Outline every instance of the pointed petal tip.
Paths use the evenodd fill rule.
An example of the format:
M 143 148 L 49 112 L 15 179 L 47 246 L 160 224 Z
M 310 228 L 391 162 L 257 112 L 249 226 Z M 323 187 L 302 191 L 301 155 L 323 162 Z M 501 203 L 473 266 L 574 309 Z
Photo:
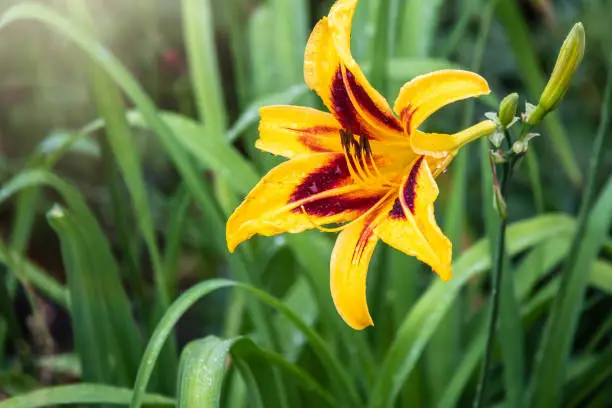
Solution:
M 233 234 L 226 234 L 226 244 L 229 252 L 232 253 L 233 253 L 240 242 L 236 242 L 238 241 L 235 239 Z
M 450 265 L 448 266 L 442 267 L 432 268 L 434 272 L 438 275 L 443 282 L 449 281 L 453 276 L 453 274 Z
M 348 326 L 355 330 L 363 330 L 370 326 L 374 326 L 374 322 L 368 312 L 367 316 L 361 315 L 354 315 L 342 313 L 339 309 L 338 311 L 342 318 Z

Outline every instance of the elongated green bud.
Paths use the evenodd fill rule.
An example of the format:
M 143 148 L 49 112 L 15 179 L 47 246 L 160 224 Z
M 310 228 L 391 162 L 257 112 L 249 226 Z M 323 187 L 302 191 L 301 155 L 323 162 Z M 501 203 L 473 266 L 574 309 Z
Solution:
M 528 123 L 533 124 L 537 123 L 549 112 L 554 109 L 566 92 L 570 82 L 574 74 L 581 62 L 584 54 L 585 44 L 585 34 L 583 25 L 580 23 L 576 23 L 566 38 L 560 50 L 554 69 L 535 109 L 528 117 Z
M 516 114 L 517 106 L 519 95 L 516 93 L 512 93 L 503 98 L 499 106 L 498 118 L 503 128 L 507 128 L 508 126 L 513 120 Z

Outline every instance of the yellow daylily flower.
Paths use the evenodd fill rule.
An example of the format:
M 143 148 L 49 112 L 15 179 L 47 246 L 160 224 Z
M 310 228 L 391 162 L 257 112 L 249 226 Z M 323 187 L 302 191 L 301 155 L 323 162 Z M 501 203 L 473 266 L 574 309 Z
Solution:
M 432 113 L 452 102 L 489 93 L 488 82 L 475 73 L 459 70 L 442 70 L 416 77 L 401 88 L 394 106 L 395 115 L 384 98 L 370 85 L 350 53 L 350 32 L 353 14 L 358 0 L 339 0 L 314 28 L 306 46 L 304 67 L 305 83 L 320 96 L 331 113 L 305 107 L 287 106 L 269 106 L 261 109 L 260 137 L 256 144 L 259 149 L 289 158 L 262 178 L 228 220 L 226 234 L 229 251 L 255 234 L 269 236 L 286 232 L 295 233 L 314 228 L 329 230 L 323 225 L 343 223 L 332 254 L 330 266 L 332 296 L 339 314 L 352 328 L 361 329 L 373 324 L 366 302 L 366 276 L 369 262 L 378 239 L 429 265 L 445 281 L 451 277 L 452 245 L 437 225 L 434 215 L 434 202 L 439 193 L 435 178 L 448 166 L 460 147 L 471 141 L 495 131 L 495 123 L 488 119 L 453 135 L 424 133 L 417 129 Z

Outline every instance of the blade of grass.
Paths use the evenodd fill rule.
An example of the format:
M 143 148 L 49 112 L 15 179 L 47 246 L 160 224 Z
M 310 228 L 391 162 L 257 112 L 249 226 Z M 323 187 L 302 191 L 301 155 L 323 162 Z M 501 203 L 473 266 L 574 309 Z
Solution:
M 91 61 L 90 66 L 91 80 L 99 112 L 105 123 L 107 139 L 117 164 L 121 172 L 130 195 L 134 213 L 148 251 L 153 271 L 156 292 L 155 303 L 152 315 L 156 321 L 170 303 L 169 287 L 159 251 L 156 242 L 156 236 L 151 213 L 147 200 L 147 191 L 142 170 L 140 166 L 140 159 L 134 143 L 134 139 L 125 117 L 125 110 L 123 101 L 119 91 L 116 86 L 103 70 Z M 174 387 L 176 370 L 178 366 L 176 342 L 172 339 L 165 348 L 159 372 L 163 379 L 163 391 L 170 392 Z M 94 24 L 89 12 L 88 6 L 84 0 L 68 0 L 69 8 L 78 20 L 82 21 L 85 29 L 94 30 Z M 117 228 L 121 229 L 123 225 L 119 219 L 120 223 Z M 117 188 L 113 182 L 111 189 Z M 119 199 L 115 193 L 115 200 Z
M 290 244 L 296 258 L 306 272 L 306 277 L 312 288 L 312 292 L 317 302 L 319 319 L 325 328 L 331 343 L 339 345 L 337 353 L 346 353 L 346 358 L 351 366 L 350 372 L 359 372 L 374 374 L 374 369 L 376 365 L 372 349 L 367 343 L 366 333 L 362 331 L 357 332 L 349 328 L 342 320 L 336 310 L 329 292 L 329 261 L 332 250 L 331 242 L 317 231 L 309 231 L 301 234 L 291 234 L 286 236 L 287 242 Z
M 281 88 L 302 82 L 303 51 L 306 45 L 307 31 L 307 24 L 308 14 L 305 0 L 270 0 L 268 3 L 273 14 L 273 25 L 267 29 L 273 30 L 273 47 L 278 57 L 277 61 L 280 69 L 279 76 L 275 81 L 276 87 L 280 86 Z M 254 52 L 259 52 L 258 48 Z
M 483 4 L 483 0 L 465 0 L 460 8 L 460 15 L 458 20 L 454 25 L 448 37 L 440 47 L 440 54 L 446 58 L 448 58 L 456 49 L 460 41 L 464 39 L 471 18 L 481 10 Z
M 14 6 L 5 11 L 0 19 L 0 30 L 13 21 L 28 20 L 35 20 L 45 23 L 65 37 L 71 40 L 85 52 L 105 70 L 134 103 L 155 132 L 164 148 L 168 153 L 191 191 L 196 201 L 202 210 L 209 210 L 215 206 L 192 162 L 176 142 L 177 137 L 160 117 L 156 108 L 135 79 L 113 55 L 88 35 L 55 12 L 46 7 L 32 4 L 24 4 Z M 212 228 L 219 231 L 224 229 L 221 220 L 209 212 L 202 212 L 207 217 L 207 221 Z M 218 250 L 225 251 L 225 243 L 218 240 Z
M 216 249 L 227 256 L 228 254 L 224 237 L 224 218 L 215 201 L 208 185 L 202 181 L 191 159 L 177 143 L 177 136 L 167 124 L 161 118 L 157 109 L 138 83 L 119 61 L 108 50 L 98 43 L 86 33 L 76 27 L 57 13 L 46 7 L 32 4 L 24 4 L 11 7 L 0 17 L 0 30 L 11 22 L 23 20 L 33 20 L 43 22 L 61 34 L 66 38 L 71 40 L 93 59 L 116 83 L 130 98 L 157 135 L 164 149 L 169 155 L 192 194 L 201 211 L 214 242 Z M 270 331 L 269 321 L 258 304 L 249 304 L 248 310 L 259 329 L 259 333 L 265 337 L 270 345 L 274 337 Z M 251 282 L 251 277 L 239 251 L 232 256 L 226 257 L 231 269 L 238 278 L 246 282 Z
M 110 318 L 104 299 L 99 292 L 100 278 L 92 274 L 92 264 L 91 255 L 84 246 L 82 242 L 84 237 L 71 215 L 66 214 L 62 207 L 56 206 L 49 213 L 49 222 L 60 238 L 62 257 L 65 263 L 69 286 L 71 293 L 73 307 L 72 322 L 74 330 L 75 347 L 80 357 L 84 380 L 104 383 L 125 384 L 129 382 L 125 366 L 113 367 L 111 360 L 121 358 L 118 352 L 116 340 L 112 338 L 112 329 L 109 324 Z
M 265 406 L 272 406 L 281 408 L 296 407 L 295 401 L 290 406 L 288 399 L 289 390 L 285 384 L 291 384 L 289 376 L 283 375 L 285 385 L 280 384 L 275 378 L 280 372 L 275 365 L 270 364 L 268 357 L 263 355 L 252 341 L 247 339 L 243 339 L 235 342 L 232 348 L 232 359 L 238 363 L 238 367 L 243 370 L 248 367 L 249 374 L 253 376 L 257 389 L 257 393 L 261 396 L 261 400 L 265 402 Z M 285 361 L 280 357 L 280 361 Z M 304 403 L 303 399 L 299 401 Z
M 591 271 L 590 278 L 591 282 L 596 282 L 596 286 L 601 290 L 608 294 L 612 294 L 612 264 L 605 261 L 599 260 L 594 263 Z
M 28 408 L 47 407 L 55 405 L 82 404 L 105 404 L 124 405 L 129 402 L 133 392 L 129 389 L 98 384 L 90 384 L 83 383 L 74 385 L 65 385 L 47 388 L 35 391 L 9 399 L 0 403 L 0 408 Z M 155 394 L 144 394 L 143 399 L 144 403 L 151 406 L 172 407 L 176 404 L 173 399 L 163 396 Z
M 205 137 L 208 132 L 207 128 L 191 118 L 172 112 L 162 111 L 157 114 L 171 131 L 180 144 L 197 159 L 200 164 L 228 182 L 236 192 L 246 194 L 258 179 L 257 173 L 251 164 L 242 157 L 237 150 L 225 143 L 209 137 Z M 155 126 L 140 112 L 136 110 L 127 111 L 126 119 L 131 126 L 155 132 Z M 104 126 L 104 121 L 96 120 L 83 127 L 82 132 L 87 134 L 99 129 Z M 235 176 L 240 173 L 240 177 Z
M 527 86 L 528 92 L 534 101 L 544 88 L 546 77 L 539 65 L 533 45 L 533 41 L 527 24 L 521 15 L 516 0 L 497 1 L 497 16 L 505 32 L 515 56 L 521 75 Z M 567 136 L 556 112 L 551 112 L 543 122 L 547 133 L 553 140 L 552 146 L 558 156 L 564 171 L 574 187 L 578 187 L 582 181 L 582 174 L 575 157 Z M 535 195 L 537 201 L 542 194 L 538 191 Z M 535 152 L 530 154 L 535 157 Z M 532 183 L 532 187 L 537 186 Z M 530 166 L 528 159 L 527 165 Z
M 281 369 L 285 373 L 290 375 L 300 381 L 300 385 L 307 393 L 306 395 L 309 401 L 312 395 L 316 395 L 318 398 L 310 404 L 305 402 L 304 406 L 321 406 L 322 403 L 330 407 L 339 407 L 345 405 L 339 403 L 324 387 L 306 372 L 297 365 L 289 363 L 281 356 L 270 351 L 259 348 L 254 342 L 247 338 L 242 338 L 232 345 L 231 352 L 233 358 L 247 364 L 251 367 L 252 372 L 256 374 L 256 379 L 260 381 L 267 379 L 263 372 L 257 372 L 258 368 L 273 365 Z M 264 398 L 265 402 L 271 400 Z
M 464 297 L 460 296 L 451 307 L 431 339 L 425 355 L 428 373 L 428 378 L 432 396 L 440 396 L 451 377 L 454 367 L 458 364 L 461 340 L 461 326 Z M 444 212 L 444 226 L 443 230 L 453 245 L 454 256 L 461 251 L 461 241 L 463 228 L 467 215 L 467 209 L 468 167 L 470 156 L 473 152 L 468 149 L 462 149 L 454 160 L 451 168 L 452 174 L 452 190 Z M 470 68 L 471 71 L 479 72 L 493 16 L 493 4 L 489 3 L 481 15 L 479 22 L 479 31 Z M 466 104 L 460 128 L 468 128 L 473 121 L 475 100 L 471 99 Z
M 442 0 L 434 0 L 427 2 L 416 0 L 406 0 L 403 5 L 400 11 L 402 17 L 399 21 L 398 29 L 399 31 L 399 37 L 396 46 L 396 55 L 415 57 L 424 57 L 429 56 L 432 43 L 435 36 L 438 22 L 439 10 L 443 2 Z
M 109 340 L 108 347 L 112 349 L 107 354 L 119 359 L 118 366 L 124 369 L 124 380 L 134 377 L 142 347 L 140 335 L 131 314 L 131 307 L 121 283 L 117 266 L 112 255 L 107 241 L 99 225 L 77 190 L 62 180 L 50 173 L 40 170 L 34 170 L 21 173 L 6 184 L 0 190 L 0 204 L 18 192 L 25 188 L 47 185 L 55 189 L 62 197 L 78 221 L 78 229 L 73 228 L 73 223 L 66 222 L 59 225 L 62 229 L 62 250 L 66 253 L 69 273 L 69 286 L 74 323 L 81 328 L 74 334 L 81 339 L 76 342 L 86 349 L 81 349 L 84 354 L 94 351 L 86 346 L 88 341 L 96 342 L 108 336 L 122 345 L 112 350 L 113 343 Z M 90 325 L 95 322 L 95 330 L 100 330 L 98 336 L 91 337 Z M 84 299 L 80 285 L 90 289 L 90 295 Z M 93 380 L 106 381 L 111 377 L 97 377 Z M 65 214 L 61 210 L 56 214 Z M 103 365 L 102 370 L 109 368 Z M 92 375 L 100 372 L 92 371 Z M 66 218 L 56 218 L 62 221 Z M 100 321 L 101 315 L 105 319 Z M 98 359 L 94 354 L 93 359 Z
M 231 347 L 238 339 L 222 340 L 213 336 L 201 340 L 193 341 L 186 346 L 181 354 L 178 378 L 177 407 L 181 408 L 198 407 L 205 408 L 220 407 L 222 384 L 225 374 L 226 361 Z
M 459 405 L 459 399 L 469 380 L 476 371 L 477 365 L 482 356 L 486 339 L 485 334 L 486 325 L 482 319 L 477 333 L 469 344 L 462 360 L 440 401 L 439 408 L 452 408 Z M 534 295 L 521 310 L 521 320 L 526 327 L 530 326 L 545 310 L 542 305 L 552 300 L 558 288 L 558 281 L 556 280 L 548 284 Z M 531 265 L 541 265 L 541 254 L 535 252 L 540 252 L 542 248 L 554 249 L 546 254 L 550 257 L 545 270 L 549 271 L 565 256 L 570 244 L 571 236 L 567 235 L 563 239 L 566 245 L 565 251 L 560 256 L 553 251 L 559 242 L 558 238 L 553 238 L 546 241 L 531 252 L 531 259 L 524 261 L 525 268 Z M 528 285 L 520 282 L 530 278 L 525 275 L 521 276 L 515 275 L 516 287 Z M 590 284 L 594 287 L 598 286 L 597 278 L 593 277 L 595 273 L 593 269 L 591 273 Z M 525 292 L 520 298 L 525 301 L 529 293 Z
M 116 87 L 99 66 L 92 64 L 91 69 L 92 83 L 99 111 L 105 123 L 107 137 L 123 176 L 133 201 L 134 212 L 137 216 L 137 220 L 149 252 L 154 273 L 159 305 L 162 310 L 166 308 L 170 301 L 163 271 L 160 254 L 156 244 L 156 238 L 149 206 L 146 199 L 147 195 L 144 179 L 140 165 L 140 160 L 134 144 L 134 138 L 125 119 L 125 111 L 121 95 Z M 91 31 L 94 26 L 93 21 L 89 13 L 87 4 L 82 0 L 68 0 L 68 3 L 74 14 Z
M 372 391 L 370 407 L 388 407 L 392 405 L 407 377 L 411 372 L 433 333 L 461 289 L 469 279 L 487 270 L 491 264 L 488 248 L 488 240 L 483 239 L 464 252 L 453 265 L 454 278 L 447 282 L 439 281 L 431 285 L 404 320 L 388 353 L 383 362 Z M 508 253 L 515 254 L 532 246 L 549 237 L 567 230 L 574 225 L 569 217 L 561 215 L 546 215 L 515 223 L 508 228 Z
M 224 139 L 227 123 L 227 119 L 221 86 L 222 82 L 220 76 L 215 45 L 213 12 L 209 0 L 182 0 L 183 33 L 188 57 L 190 75 L 193 86 L 200 121 L 205 123 L 208 132 L 207 136 L 219 140 Z
M 0 263 L 4 264 L 14 272 L 21 274 L 16 278 L 24 284 L 31 284 L 39 290 L 56 304 L 65 309 L 69 309 L 69 294 L 67 289 L 53 278 L 49 274 L 38 267 L 17 252 L 6 245 L 0 239 Z
M 168 221 L 168 229 L 166 233 L 165 245 L 163 257 L 166 280 L 169 286 L 169 293 L 173 298 L 176 294 L 179 276 L 179 266 L 182 238 L 187 224 L 188 212 L 192 199 L 190 192 L 184 185 L 178 187 L 170 205 L 170 217 Z
M 609 69 L 601 115 L 601 120 L 592 149 L 585 189 L 583 193 L 582 202 L 578 218 L 578 224 L 571 247 L 569 256 L 564 266 L 559 295 L 555 299 L 539 349 L 539 358 L 536 363 L 533 379 L 533 392 L 530 399 L 531 406 L 537 407 L 557 405 L 560 400 L 564 370 L 571 348 L 588 276 L 584 271 L 590 268 L 607 237 L 612 217 L 612 178 L 609 179 L 595 206 L 591 208 L 594 195 L 595 179 L 604 154 L 603 143 L 604 137 L 608 130 L 610 111 L 612 100 L 612 69 Z
M 139 408 L 142 404 L 142 397 L 145 391 L 160 352 L 163 345 L 179 318 L 199 299 L 219 289 L 233 287 L 240 289 L 269 305 L 284 315 L 294 323 L 307 338 L 324 365 L 329 371 L 333 383 L 347 399 L 347 403 L 351 403 L 355 407 L 361 406 L 357 393 L 340 362 L 336 360 L 323 339 L 281 302 L 262 291 L 246 284 L 220 279 L 214 279 L 195 285 L 182 294 L 170 307 L 152 335 L 145 351 L 134 387 L 135 393 L 130 405 L 131 408 Z

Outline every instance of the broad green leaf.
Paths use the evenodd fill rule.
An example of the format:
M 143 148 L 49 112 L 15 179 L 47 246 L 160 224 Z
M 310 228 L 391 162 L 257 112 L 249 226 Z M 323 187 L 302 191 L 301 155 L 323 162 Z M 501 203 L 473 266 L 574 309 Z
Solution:
M 297 365 L 287 361 L 281 356 L 271 351 L 260 348 L 251 340 L 247 338 L 240 338 L 231 346 L 231 356 L 241 368 L 244 373 L 245 370 L 253 376 L 254 384 L 257 384 L 258 392 L 266 403 L 271 406 L 280 406 L 282 401 L 275 405 L 272 401 L 278 401 L 280 396 L 275 394 L 280 394 L 279 390 L 275 390 L 271 377 L 274 373 L 269 368 L 275 367 L 281 370 L 285 378 L 290 377 L 294 378 L 299 381 L 299 386 L 303 389 L 307 396 L 307 401 L 303 401 L 303 406 L 309 406 L 309 401 L 313 407 L 323 405 L 331 407 L 338 407 L 343 406 L 315 379 L 309 374 Z M 311 403 L 311 398 L 316 396 Z
M 578 249 L 577 253 L 570 254 L 576 261 L 567 264 L 571 268 L 566 268 L 562 277 L 559 291 L 554 302 L 541 345 L 541 355 L 534 372 L 534 392 L 531 398 L 531 406 L 537 407 L 555 404 L 560 400 L 561 388 L 560 378 L 565 372 L 564 368 L 567 362 L 578 321 L 578 318 L 589 275 L 583 272 L 591 268 L 612 224 L 612 179 L 610 179 L 590 214 L 587 223 L 584 237 L 578 245 L 572 247 Z
M 107 356 L 114 355 L 122 369 L 122 383 L 129 380 L 135 373 L 142 347 L 140 335 L 131 313 L 131 307 L 121 283 L 117 266 L 101 228 L 78 192 L 70 185 L 50 173 L 40 170 L 24 171 L 0 188 L 0 204 L 16 193 L 28 187 L 50 186 L 58 192 L 67 204 L 77 222 L 65 221 L 65 212 L 58 210 L 55 214 L 62 217 L 49 219 L 60 222 L 57 227 L 62 228 L 62 249 L 65 254 L 69 279 L 68 285 L 73 323 L 79 327 L 75 332 L 82 355 L 91 353 L 93 359 L 98 361 L 95 347 L 90 348 L 86 346 L 90 341 L 95 343 L 110 335 L 114 340 L 106 345 L 112 349 L 114 341 L 119 342 L 121 348 L 116 344 L 114 350 L 106 350 Z M 97 368 L 93 367 L 91 372 L 83 371 L 91 375 L 94 380 L 107 381 L 112 377 L 97 377 Z M 94 336 L 91 325 L 95 322 L 93 329 L 100 330 L 101 334 Z M 101 367 L 110 368 L 105 357 Z M 91 293 L 86 297 L 87 287 Z
M 73 42 L 92 58 L 115 82 L 129 97 L 155 132 L 164 148 L 171 158 L 202 211 L 206 220 L 213 229 L 223 230 L 222 220 L 215 216 L 215 211 L 210 211 L 215 205 L 207 189 L 189 156 L 184 152 L 176 141 L 177 137 L 158 114 L 158 110 L 137 81 L 119 61 L 116 57 L 89 35 L 76 27 L 57 13 L 47 7 L 34 4 L 20 4 L 10 8 L 4 12 L 0 18 L 0 29 L 13 22 L 24 20 L 33 20 L 43 22 Z M 216 244 L 220 250 L 225 250 L 224 240 L 218 240 Z
M 396 46 L 398 55 L 413 57 L 429 57 L 432 44 L 435 37 L 438 24 L 439 10 L 443 2 L 442 0 L 425 1 L 413 0 L 405 0 L 402 5 L 398 28 L 399 36 Z
M 99 113 L 104 120 L 108 145 L 112 153 L 112 159 L 108 152 L 103 156 L 110 171 L 107 176 L 111 191 L 111 197 L 117 228 L 126 248 L 129 248 L 128 232 L 126 230 L 126 218 L 124 214 L 122 194 L 118 192 L 119 177 L 111 167 L 118 166 L 131 199 L 132 210 L 146 246 L 153 271 L 156 294 L 152 315 L 154 319 L 158 319 L 160 314 L 168 307 L 170 300 L 166 279 L 159 249 L 150 206 L 149 207 L 144 171 L 141 167 L 139 152 L 136 148 L 134 136 L 125 118 L 125 107 L 120 90 L 104 70 L 93 61 L 88 61 L 91 82 Z M 175 379 L 174 375 L 177 365 L 175 341 L 171 341 L 165 350 L 160 372 L 165 380 L 165 391 L 170 391 Z M 94 20 L 90 14 L 88 1 L 82 0 L 68 0 L 68 7 L 83 29 L 95 33 Z M 137 354 L 129 356 L 130 363 L 130 383 L 135 372 L 135 359 L 142 350 L 130 350 Z M 136 268 L 131 268 L 132 275 L 137 275 L 141 272 Z M 134 279 L 143 279 L 140 275 Z
M 453 265 L 454 277 L 448 282 L 438 281 L 431 285 L 404 320 L 384 361 L 373 390 L 370 403 L 371 407 L 387 407 L 392 405 L 407 377 L 411 372 L 436 328 L 461 289 L 469 279 L 487 270 L 491 264 L 488 248 L 488 241 L 484 238 L 461 255 Z M 574 224 L 572 219 L 564 215 L 550 214 L 515 223 L 508 228 L 507 235 L 508 254 L 513 255 L 557 234 L 570 230 Z
M 530 405 L 534 407 L 557 405 L 561 399 L 562 390 L 561 383 L 577 327 L 588 277 L 584 271 L 589 270 L 597 258 L 599 252 L 608 238 L 609 229 L 612 224 L 612 179 L 610 177 L 593 207 L 592 204 L 595 194 L 596 176 L 604 157 L 604 140 L 609 128 L 612 100 L 612 70 L 609 69 L 601 113 L 601 120 L 594 140 L 589 167 L 575 234 L 571 245 L 570 254 L 564 265 L 559 292 L 553 304 L 542 338 L 533 376 L 533 392 L 530 396 Z
M 56 231 L 60 239 L 62 254 L 65 264 L 71 296 L 72 312 L 72 320 L 76 349 L 80 356 L 84 380 L 124 385 L 130 383 L 135 373 L 135 364 L 140 355 L 139 337 L 129 310 L 129 304 L 121 286 L 117 287 L 109 271 L 116 272 L 115 268 L 102 252 L 106 249 L 95 230 L 91 231 L 82 227 L 84 220 L 74 217 L 56 205 L 48 214 L 50 224 Z M 98 249 L 94 245 L 103 245 Z
M 150 339 L 141 362 L 134 388 L 134 395 L 130 404 L 130 408 L 139 408 L 142 404 L 142 397 L 146 389 L 159 355 L 160 351 L 179 318 L 199 299 L 219 289 L 233 287 L 240 289 L 272 307 L 292 321 L 308 339 L 311 346 L 328 371 L 333 383 L 334 388 L 340 391 L 355 406 L 359 405 L 359 398 L 346 372 L 339 362 L 331 353 L 325 341 L 296 315 L 281 302 L 262 291 L 251 286 L 236 282 L 220 279 L 206 281 L 192 287 L 182 294 L 170 307 L 158 325 Z
M 130 389 L 116 387 L 98 384 L 90 384 L 83 383 L 74 385 L 66 385 L 47 388 L 39 390 L 12 398 L 0 403 L 0 408 L 29 408 L 46 407 L 57 405 L 106 404 L 123 405 L 128 404 L 133 393 Z M 144 403 L 151 406 L 170 407 L 175 405 L 174 401 L 170 398 L 154 394 L 146 394 L 142 397 Z
M 172 132 L 176 139 L 184 149 L 192 154 L 203 167 L 211 170 L 218 176 L 226 180 L 238 193 L 245 194 L 257 183 L 258 176 L 252 165 L 242 157 L 238 151 L 226 142 L 221 142 L 208 134 L 208 128 L 194 120 L 183 115 L 167 111 L 162 111 L 157 114 Z M 133 126 L 150 131 L 156 131 L 139 111 L 132 110 L 127 113 L 127 121 Z M 83 131 L 92 132 L 104 126 L 104 121 L 96 120 L 85 126 Z M 251 120 L 255 121 L 259 117 L 258 112 L 254 112 L 257 116 Z
M 590 276 L 590 281 L 599 289 L 605 292 L 610 295 L 612 295 L 612 263 L 601 260 L 597 260 L 593 265 Z
M 178 380 L 178 388 L 177 399 L 179 408 L 188 408 L 192 407 L 211 408 L 220 406 L 221 388 L 225 374 L 226 362 L 230 348 L 236 339 L 224 340 L 211 336 L 204 339 L 190 342 L 181 353 Z

